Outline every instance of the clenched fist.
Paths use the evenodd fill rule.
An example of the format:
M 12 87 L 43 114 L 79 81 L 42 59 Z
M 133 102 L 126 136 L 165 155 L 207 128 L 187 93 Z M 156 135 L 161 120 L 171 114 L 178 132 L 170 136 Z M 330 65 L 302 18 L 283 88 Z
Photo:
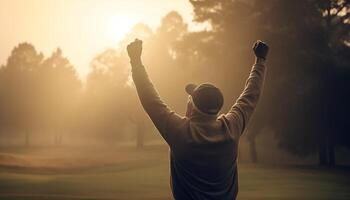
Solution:
M 142 41 L 138 39 L 135 39 L 135 41 L 130 43 L 127 47 L 127 50 L 130 60 L 131 63 L 140 64 L 141 62 L 142 46 Z
M 261 58 L 265 60 L 266 60 L 267 55 L 269 50 L 269 48 L 267 44 L 259 40 L 255 42 L 253 46 L 253 50 L 255 54 L 255 55 L 257 58 Z

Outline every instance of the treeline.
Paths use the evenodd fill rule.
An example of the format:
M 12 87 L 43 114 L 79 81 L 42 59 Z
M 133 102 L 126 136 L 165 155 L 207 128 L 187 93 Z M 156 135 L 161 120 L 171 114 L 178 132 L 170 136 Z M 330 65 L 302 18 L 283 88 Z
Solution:
M 250 145 L 252 161 L 258 161 L 256 145 L 256 138 L 269 132 L 273 134 L 281 149 L 302 157 L 318 153 L 320 164 L 335 165 L 336 146 L 350 146 L 350 132 L 347 126 L 350 97 L 350 59 L 349 2 L 345 0 L 297 0 L 293 1 L 263 0 L 236 1 L 226 0 L 189 0 L 193 7 L 195 22 L 208 24 L 208 29 L 191 33 L 179 14 L 175 12 L 170 13 L 163 18 L 159 27 L 155 31 L 144 24 L 137 24 L 115 49 L 109 49 L 96 56 L 91 62 L 91 71 L 84 84 L 78 79 L 75 70 L 59 49 L 46 59 L 32 45 L 24 43 L 17 46 L 0 72 L 1 126 L 1 134 L 7 134 L 16 131 L 29 136 L 31 132 L 55 133 L 59 144 L 62 134 L 82 134 L 85 139 L 91 136 L 97 136 L 106 142 L 120 141 L 130 132 L 136 132 L 138 146 L 143 146 L 144 137 L 151 135 L 146 133 L 155 131 L 139 104 L 130 76 L 130 69 L 125 50 L 126 44 L 136 38 L 144 40 L 144 62 L 148 69 L 151 77 L 165 102 L 181 114 L 185 112 L 187 98 L 183 88 L 187 82 L 212 82 L 222 89 L 225 96 L 224 112 L 231 106 L 242 90 L 254 58 L 251 52 L 251 45 L 257 39 L 265 40 L 271 45 L 271 51 L 268 61 L 268 72 L 264 94 L 245 135 Z
M 29 145 L 31 132 L 38 131 L 57 133 L 71 129 L 74 125 L 73 115 L 77 106 L 82 85 L 76 74 L 75 70 L 66 58 L 63 57 L 61 49 L 57 49 L 50 57 L 46 58 L 35 50 L 34 46 L 28 43 L 22 43 L 13 49 L 5 65 L 0 68 L 0 97 L 1 101 L 0 106 L 0 122 L 1 134 L 18 134 L 19 130 L 25 137 L 25 143 Z M 56 143 L 61 139 L 57 135 Z
M 200 54 L 204 56 L 203 64 L 211 60 L 209 65 L 217 67 L 213 73 L 225 72 L 216 76 L 225 80 L 226 87 L 237 84 L 237 80 L 242 81 L 246 76 L 240 71 L 251 62 L 249 43 L 257 38 L 267 41 L 271 47 L 271 51 L 268 62 L 268 72 L 264 94 L 247 131 L 246 135 L 251 147 L 252 161 L 258 160 L 255 144 L 256 137 L 263 134 L 267 131 L 272 132 L 278 142 L 280 148 L 299 156 L 304 157 L 317 153 L 321 165 L 335 165 L 335 147 L 344 146 L 350 147 L 350 131 L 347 125 L 348 114 L 350 110 L 350 17 L 350 2 L 345 0 L 297 0 L 293 1 L 263 0 L 236 1 L 226 0 L 190 0 L 194 8 L 195 22 L 209 22 L 212 28 L 205 40 L 197 37 L 197 47 L 193 48 L 193 43 L 187 42 L 183 49 L 195 49 L 196 55 Z M 192 41 L 193 37 L 189 37 L 187 41 Z
M 94 57 L 90 65 L 90 72 L 84 82 L 79 78 L 75 69 L 59 48 L 47 58 L 30 43 L 21 43 L 13 49 L 6 63 L 0 69 L 0 130 L 2 138 L 20 138 L 20 144 L 28 145 L 37 144 L 45 138 L 50 138 L 41 145 L 47 145 L 47 142 L 59 145 L 63 143 L 71 143 L 75 139 L 79 143 L 87 143 L 92 140 L 106 144 L 113 144 L 130 139 L 135 140 L 139 148 L 143 146 L 147 132 L 156 132 L 140 105 L 131 78 L 129 61 L 125 52 L 125 44 L 138 37 L 145 41 L 145 62 L 150 66 L 152 75 L 156 82 L 162 83 L 159 88 L 168 90 L 164 95 L 168 98 L 177 97 L 176 93 L 168 96 L 170 87 L 175 87 L 174 83 L 178 83 L 184 71 L 175 67 L 175 59 L 169 51 L 174 43 L 187 31 L 187 27 L 178 13 L 172 12 L 163 18 L 161 25 L 155 32 L 145 24 L 137 24 L 115 49 L 107 49 Z M 181 101 L 181 105 L 185 105 L 186 98 Z M 149 138 L 158 134 L 148 134 Z M 171 73 L 173 78 L 167 78 Z M 186 83 L 182 82 L 181 88 Z M 174 98 L 173 102 L 178 102 Z

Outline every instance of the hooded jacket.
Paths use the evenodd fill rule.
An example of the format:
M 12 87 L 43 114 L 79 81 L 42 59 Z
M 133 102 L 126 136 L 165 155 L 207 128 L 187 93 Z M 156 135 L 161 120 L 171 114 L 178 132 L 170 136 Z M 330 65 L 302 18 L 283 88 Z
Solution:
M 199 199 L 204 200 L 208 199 L 229 200 L 236 199 L 238 191 L 237 158 L 239 140 L 257 104 L 262 91 L 266 68 L 263 61 L 259 59 L 253 66 L 243 92 L 231 108 L 228 113 L 217 116 L 204 115 L 198 112 L 194 112 L 190 117 L 184 117 L 180 116 L 170 109 L 160 98 L 148 76 L 144 66 L 141 64 L 132 64 L 132 75 L 142 106 L 170 148 L 171 186 L 174 198 L 180 200 L 195 200 Z

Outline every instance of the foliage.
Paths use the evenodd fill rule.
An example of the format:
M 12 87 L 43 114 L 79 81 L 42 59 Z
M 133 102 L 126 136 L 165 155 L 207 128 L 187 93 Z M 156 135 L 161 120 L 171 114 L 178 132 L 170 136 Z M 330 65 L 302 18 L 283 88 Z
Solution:
M 261 133 L 261 129 L 267 128 L 274 131 L 280 147 L 300 156 L 305 156 L 327 147 L 330 154 L 335 144 L 344 144 L 343 139 L 349 137 L 345 128 L 344 115 L 349 109 L 348 101 L 350 92 L 342 86 L 350 84 L 344 79 L 349 73 L 349 1 L 341 0 L 278 1 L 274 0 L 257 1 L 259 0 L 242 1 L 220 0 L 216 1 L 208 0 L 190 0 L 194 8 L 195 20 L 199 22 L 209 22 L 212 28 L 210 32 L 213 39 L 208 41 L 226 57 L 231 58 L 221 62 L 220 65 L 236 63 L 240 60 L 247 60 L 248 50 L 245 45 L 257 39 L 267 40 L 271 47 L 271 54 L 268 59 L 268 73 L 264 95 L 250 126 L 248 137 L 254 139 L 256 134 Z M 232 74 L 234 69 L 230 69 L 227 65 L 224 70 L 226 74 Z M 207 50 L 199 47 L 197 51 L 202 53 L 204 57 Z M 217 59 L 217 55 L 213 54 L 213 60 Z

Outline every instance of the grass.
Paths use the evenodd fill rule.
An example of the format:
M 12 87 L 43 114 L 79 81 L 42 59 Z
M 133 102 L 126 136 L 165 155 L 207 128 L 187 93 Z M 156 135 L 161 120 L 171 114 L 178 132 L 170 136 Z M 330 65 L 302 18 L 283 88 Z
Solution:
M 137 150 L 130 148 L 118 152 L 124 156 L 123 162 L 119 162 L 117 157 L 115 162 L 109 162 L 105 165 L 93 165 L 90 167 L 68 169 L 32 168 L 4 166 L 0 168 L 0 199 L 12 200 L 15 199 L 37 199 L 41 200 L 46 199 L 61 199 L 65 200 L 72 199 L 131 199 L 150 200 L 171 199 L 171 191 L 169 185 L 169 173 L 168 150 L 160 146 L 147 148 L 143 150 Z M 284 167 L 260 165 L 239 164 L 239 200 L 262 200 L 266 199 L 273 200 L 305 199 L 310 200 L 330 199 L 337 200 L 346 200 L 350 199 L 350 172 L 345 170 L 331 170 L 308 167 L 284 166 Z

